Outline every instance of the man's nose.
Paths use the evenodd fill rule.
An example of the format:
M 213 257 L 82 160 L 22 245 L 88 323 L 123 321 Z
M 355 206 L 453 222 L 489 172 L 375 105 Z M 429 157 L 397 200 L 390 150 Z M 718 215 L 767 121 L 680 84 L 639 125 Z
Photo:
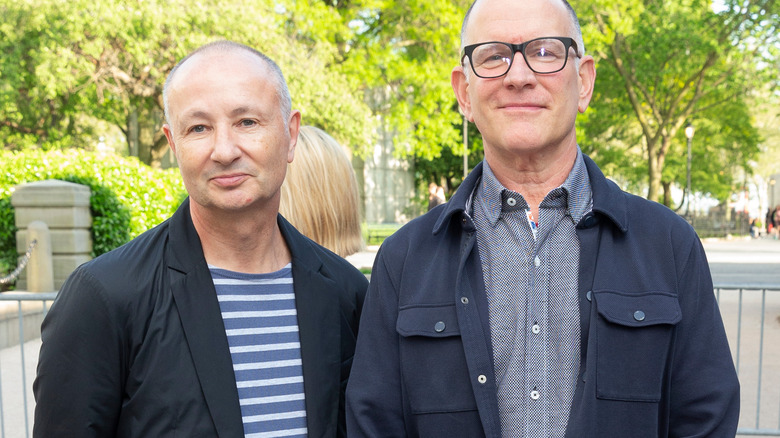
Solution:
M 216 129 L 213 149 L 211 156 L 212 160 L 224 164 L 228 164 L 234 161 L 240 156 L 241 152 L 239 141 L 240 137 L 233 130 L 231 126 L 218 126 Z
M 513 54 L 513 60 L 509 70 L 504 79 L 510 83 L 522 84 L 536 81 L 536 75 L 527 64 L 522 52 L 518 51 Z

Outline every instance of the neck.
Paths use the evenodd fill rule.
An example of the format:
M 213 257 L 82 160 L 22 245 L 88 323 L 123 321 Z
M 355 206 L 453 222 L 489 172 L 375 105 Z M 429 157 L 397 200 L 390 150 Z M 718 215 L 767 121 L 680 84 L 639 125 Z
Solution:
M 539 206 L 548 192 L 564 183 L 574 165 L 577 154 L 576 144 L 571 147 L 549 153 L 541 153 L 537 152 L 521 155 L 515 155 L 508 158 L 495 156 L 486 149 L 485 158 L 498 181 L 506 188 L 521 194 L 528 204 L 536 221 L 539 217 Z
M 199 236 L 207 263 L 224 269 L 246 273 L 269 273 L 280 269 L 291 261 L 291 255 L 277 223 L 276 211 L 243 213 L 239 212 L 222 212 L 209 210 L 191 203 L 191 212 L 194 226 Z

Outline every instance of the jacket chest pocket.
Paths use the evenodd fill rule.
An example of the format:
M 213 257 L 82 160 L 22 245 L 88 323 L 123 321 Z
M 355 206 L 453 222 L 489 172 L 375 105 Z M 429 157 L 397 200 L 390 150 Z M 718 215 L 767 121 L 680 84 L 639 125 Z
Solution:
M 675 294 L 659 292 L 636 294 L 614 291 L 594 291 L 594 300 L 596 304 L 597 316 L 595 325 L 597 350 L 596 367 L 596 389 L 598 398 L 625 401 L 658 402 L 661 398 L 663 383 L 669 362 L 675 327 L 682 317 L 678 300 Z
M 399 349 L 402 379 L 412 414 L 451 413 L 477 410 L 476 403 L 471 387 L 467 365 L 454 304 L 407 307 L 399 309 L 396 329 L 400 336 Z

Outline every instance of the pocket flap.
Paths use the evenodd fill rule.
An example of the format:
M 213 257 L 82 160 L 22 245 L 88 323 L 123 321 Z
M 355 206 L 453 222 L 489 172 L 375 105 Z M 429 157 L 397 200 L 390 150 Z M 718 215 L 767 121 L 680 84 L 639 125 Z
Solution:
M 445 305 L 438 305 L 407 307 L 399 309 L 397 324 L 396 328 L 398 333 L 403 336 L 447 337 L 460 335 L 456 311 L 454 303 Z
M 681 319 L 682 315 L 677 296 L 671 293 L 655 292 L 636 294 L 630 294 L 626 292 L 608 291 L 594 291 L 593 293 L 598 313 L 609 322 L 632 327 L 642 327 L 660 324 L 677 324 Z

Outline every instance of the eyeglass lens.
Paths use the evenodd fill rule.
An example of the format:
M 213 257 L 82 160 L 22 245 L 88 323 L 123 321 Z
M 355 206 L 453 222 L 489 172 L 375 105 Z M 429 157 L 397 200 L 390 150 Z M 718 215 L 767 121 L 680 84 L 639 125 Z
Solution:
M 529 43 L 524 46 L 523 55 L 529 67 L 536 73 L 551 73 L 561 70 L 565 65 L 568 53 L 565 45 L 562 41 L 555 39 L 540 39 L 527 42 Z M 479 76 L 488 78 L 502 76 L 508 72 L 513 61 L 514 53 L 512 47 L 504 43 L 487 43 L 476 46 L 473 51 L 471 62 L 475 72 Z

